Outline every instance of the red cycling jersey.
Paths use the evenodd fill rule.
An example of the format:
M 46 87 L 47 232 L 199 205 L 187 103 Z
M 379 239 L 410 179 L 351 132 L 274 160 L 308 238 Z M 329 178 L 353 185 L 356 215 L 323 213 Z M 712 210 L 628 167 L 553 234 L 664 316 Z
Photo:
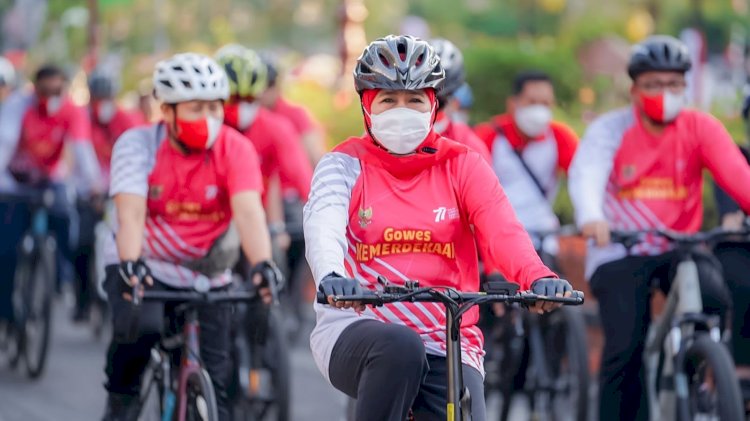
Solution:
M 261 170 L 264 180 L 264 186 L 267 187 L 268 181 L 273 175 L 278 174 L 282 182 L 288 182 L 298 193 L 301 198 L 307 198 L 309 192 L 312 175 L 312 168 L 297 134 L 291 124 L 283 118 L 263 108 L 259 108 L 253 122 L 243 133 L 254 145 L 260 159 Z
M 109 176 L 112 151 L 115 141 L 126 131 L 131 128 L 146 124 L 142 114 L 135 112 L 130 112 L 118 107 L 109 122 L 105 124 L 98 123 L 92 118 L 93 123 L 91 132 L 93 145 L 104 177 L 108 180 Z
M 684 232 L 697 232 L 702 223 L 703 169 L 709 169 L 717 183 L 735 200 L 745 212 L 750 212 L 750 169 L 740 151 L 720 122 L 710 115 L 694 110 L 684 110 L 658 137 L 647 131 L 633 108 L 626 108 L 603 115 L 591 124 L 583 139 L 570 170 L 569 190 L 576 212 L 577 223 L 581 225 L 593 221 L 608 221 L 612 229 L 620 230 L 667 229 Z M 624 256 L 624 250 L 617 245 L 603 249 L 593 248 L 589 254 L 588 271 L 589 275 L 599 264 Z M 637 254 L 660 254 L 668 249 L 668 245 L 657 238 L 652 238 L 632 250 Z
M 204 152 L 184 155 L 166 140 L 166 128 L 160 124 L 133 129 L 124 133 L 115 145 L 113 152 L 110 194 L 114 196 L 122 192 L 147 197 L 147 215 L 144 236 L 143 254 L 156 278 L 165 283 L 179 287 L 190 287 L 195 280 L 203 275 L 185 268 L 182 264 L 205 256 L 213 244 L 228 229 L 232 216 L 230 197 L 245 191 L 263 191 L 257 155 L 249 141 L 231 127 L 223 126 L 213 146 Z M 214 287 L 231 282 L 231 276 L 224 274 L 210 281 Z M 109 260 L 118 261 L 113 241 L 109 253 Z
M 66 177 L 72 169 L 65 166 L 63 159 L 63 152 L 66 142 L 90 142 L 91 134 L 91 128 L 86 110 L 73 104 L 69 98 L 64 98 L 60 107 L 54 114 L 50 115 L 40 107 L 32 104 L 23 116 L 20 139 L 16 153 L 16 157 L 29 164 L 46 176 L 58 181 Z
M 491 158 L 489 150 L 482 140 L 476 136 L 469 126 L 463 123 L 451 120 L 443 111 L 438 113 L 434 128 L 437 133 L 444 137 L 461 143 L 478 153 L 490 164 Z
M 287 119 L 294 127 L 298 135 L 301 136 L 312 130 L 316 129 L 316 125 L 306 109 L 299 105 L 291 103 L 280 96 L 272 108 L 270 108 L 275 114 L 280 115 Z
M 425 286 L 448 286 L 467 291 L 478 291 L 478 276 L 477 242 L 484 256 L 509 279 L 527 289 L 534 280 L 555 275 L 542 264 L 491 169 L 479 154 L 456 142 L 441 137 L 433 132 L 423 144 L 436 153 L 425 152 L 422 148 L 411 156 L 396 157 L 377 146 L 369 136 L 349 139 L 323 158 L 316 169 L 310 199 L 305 209 L 305 235 L 308 261 L 318 284 L 329 273 L 334 272 L 358 279 L 365 288 L 375 289 L 378 285 L 377 276 L 382 275 L 398 284 L 413 278 Z M 367 310 L 362 314 L 316 304 L 317 323 L 311 339 L 316 361 L 325 375 L 331 350 L 342 329 L 363 316 L 408 326 L 420 334 L 429 353 L 439 355 L 445 354 L 444 315 L 439 305 L 424 303 L 400 303 Z M 481 331 L 475 326 L 479 313 L 474 309 L 462 318 L 464 362 L 482 372 L 483 340 Z

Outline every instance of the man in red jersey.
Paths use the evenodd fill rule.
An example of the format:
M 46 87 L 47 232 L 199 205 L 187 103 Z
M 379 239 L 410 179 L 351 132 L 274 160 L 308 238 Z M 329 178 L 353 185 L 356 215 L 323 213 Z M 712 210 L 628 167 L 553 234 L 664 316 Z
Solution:
M 105 248 L 106 274 L 105 285 L 113 315 L 113 338 L 108 351 L 106 367 L 108 398 L 105 420 L 131 421 L 138 419 L 141 378 L 166 317 L 175 324 L 181 323 L 173 305 L 143 303 L 139 313 L 138 338 L 128 338 L 131 308 L 128 296 L 141 280 L 135 274 L 149 273 L 143 280 L 151 287 L 162 289 L 197 289 L 203 284 L 212 289 L 226 289 L 232 282 L 232 270 L 239 258 L 239 247 L 260 276 L 254 279 L 256 285 L 279 281 L 278 271 L 270 260 L 271 248 L 261 199 L 262 183 L 257 155 L 251 143 L 234 129 L 223 125 L 223 101 L 228 98 L 228 83 L 225 73 L 212 58 L 185 52 L 158 63 L 154 72 L 155 97 L 161 102 L 162 122 L 129 130 L 118 139 L 113 152 L 110 191 L 117 210 L 116 227 Z M 209 373 L 216 394 L 219 420 L 231 420 L 231 405 L 228 394 L 232 373 L 231 357 L 231 306 L 213 303 L 199 310 L 201 360 Z M 261 287 L 261 295 L 270 303 L 269 289 Z
M 606 341 L 601 362 L 600 419 L 647 420 L 649 411 L 643 384 L 642 355 L 646 331 L 650 320 L 650 281 L 660 279 L 663 290 L 669 290 L 675 253 L 666 241 L 648 235 L 627 254 L 624 246 L 610 244 L 610 229 L 627 231 L 661 229 L 693 234 L 700 229 L 702 221 L 703 170 L 708 169 L 718 183 L 746 213 L 750 210 L 750 169 L 737 146 L 719 121 L 708 114 L 686 108 L 685 73 L 692 67 L 688 49 L 681 41 L 669 36 L 658 35 L 647 39 L 633 48 L 628 70 L 633 82 L 631 89 L 632 106 L 613 111 L 598 118 L 588 127 L 570 168 L 569 189 L 576 213 L 576 220 L 583 233 L 595 240 L 587 255 L 587 272 L 593 293 L 599 301 L 602 326 Z M 730 302 L 724 283 L 710 259 L 699 254 L 693 256 L 698 266 L 705 313 L 723 316 Z
M 315 166 L 326 151 L 325 139 L 320 124 L 314 120 L 310 113 L 302 106 L 291 102 L 282 96 L 282 88 L 279 83 L 279 70 L 271 58 L 263 55 L 262 58 L 267 67 L 267 87 L 260 96 L 259 99 L 262 105 L 275 113 L 284 117 L 293 125 L 300 139 L 311 162 L 312 166 Z

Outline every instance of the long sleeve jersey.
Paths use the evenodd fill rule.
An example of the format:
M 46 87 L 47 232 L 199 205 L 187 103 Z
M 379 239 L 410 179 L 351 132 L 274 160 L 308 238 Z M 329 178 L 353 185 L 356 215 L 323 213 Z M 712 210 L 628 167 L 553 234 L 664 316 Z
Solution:
M 527 289 L 535 279 L 555 276 L 540 260 L 490 167 L 480 155 L 465 146 L 432 133 L 415 154 L 405 157 L 396 157 L 377 147 L 369 137 L 349 139 L 323 158 L 316 168 L 309 200 L 304 211 L 304 226 L 307 258 L 317 284 L 331 272 L 358 279 L 363 288 L 378 289 L 377 277 L 381 275 L 398 285 L 406 280 L 418 280 L 422 286 L 445 286 L 467 291 L 477 291 L 479 275 L 475 237 L 470 225 L 475 227 L 476 237 L 484 255 L 510 280 Z M 445 356 L 445 318 L 442 305 L 427 303 L 399 303 L 368 309 L 360 314 L 352 310 L 342 310 L 316 303 L 317 324 L 310 338 L 316 362 L 324 375 L 328 377 L 328 363 L 333 347 L 341 332 L 353 322 L 366 318 L 404 325 L 416 331 L 424 341 L 427 353 Z M 483 337 L 476 325 L 478 313 L 475 309 L 462 317 L 462 361 L 483 373 Z
M 740 151 L 719 121 L 710 115 L 694 110 L 685 110 L 657 137 L 645 129 L 633 108 L 624 108 L 604 115 L 592 123 L 580 144 L 569 173 L 569 192 L 575 208 L 577 225 L 599 220 L 607 221 L 614 230 L 666 229 L 689 233 L 698 231 L 702 225 L 703 208 L 702 203 L 703 169 L 709 169 L 717 182 L 739 205 L 746 212 L 750 212 L 750 169 Z M 623 257 L 626 250 L 620 245 L 612 245 L 604 248 L 591 247 L 587 260 L 587 275 L 591 274 L 601 264 Z M 658 238 L 650 238 L 632 250 L 636 255 L 659 255 L 669 249 L 668 244 Z

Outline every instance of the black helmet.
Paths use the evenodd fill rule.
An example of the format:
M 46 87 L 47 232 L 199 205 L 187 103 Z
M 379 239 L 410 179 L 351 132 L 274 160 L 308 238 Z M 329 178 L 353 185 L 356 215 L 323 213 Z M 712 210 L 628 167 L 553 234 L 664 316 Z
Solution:
M 642 73 L 650 71 L 670 71 L 686 73 L 691 67 L 691 59 L 686 45 L 679 40 L 673 37 L 665 35 L 654 35 L 633 47 L 630 60 L 628 66 L 628 72 L 632 80 Z
M 400 36 L 390 35 L 383 38 L 377 39 L 367 46 L 358 60 L 354 71 L 355 89 L 359 94 L 368 89 L 416 90 L 428 88 L 440 90 L 446 77 L 436 53 L 426 41 L 410 36 Z
M 443 39 L 434 39 L 429 42 L 440 59 L 440 63 L 445 72 L 445 79 L 443 87 L 440 93 L 441 98 L 446 98 L 452 95 L 464 84 L 465 78 L 465 74 L 463 56 L 460 50 L 450 41 Z
M 92 98 L 113 98 L 118 94 L 120 87 L 119 75 L 113 70 L 106 67 L 98 67 L 89 75 L 88 80 L 89 93 Z

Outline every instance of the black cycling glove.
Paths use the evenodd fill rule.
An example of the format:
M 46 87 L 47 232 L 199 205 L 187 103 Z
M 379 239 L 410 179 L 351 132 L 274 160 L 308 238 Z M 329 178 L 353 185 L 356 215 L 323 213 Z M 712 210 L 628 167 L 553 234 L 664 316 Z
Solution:
M 342 277 L 336 273 L 332 272 L 324 277 L 321 281 L 318 288 L 326 297 L 331 296 L 337 296 L 360 295 L 362 294 L 362 289 L 358 280 L 349 278 Z
M 151 271 L 142 259 L 130 260 L 121 261 L 118 272 L 122 280 L 130 287 L 132 287 L 131 283 L 131 279 L 134 275 L 140 282 L 143 282 L 144 278 L 151 275 Z
M 565 293 L 573 290 L 571 285 L 567 280 L 556 278 L 542 278 L 533 282 L 530 288 L 532 293 L 542 296 L 553 297 L 558 293 L 564 296 Z

